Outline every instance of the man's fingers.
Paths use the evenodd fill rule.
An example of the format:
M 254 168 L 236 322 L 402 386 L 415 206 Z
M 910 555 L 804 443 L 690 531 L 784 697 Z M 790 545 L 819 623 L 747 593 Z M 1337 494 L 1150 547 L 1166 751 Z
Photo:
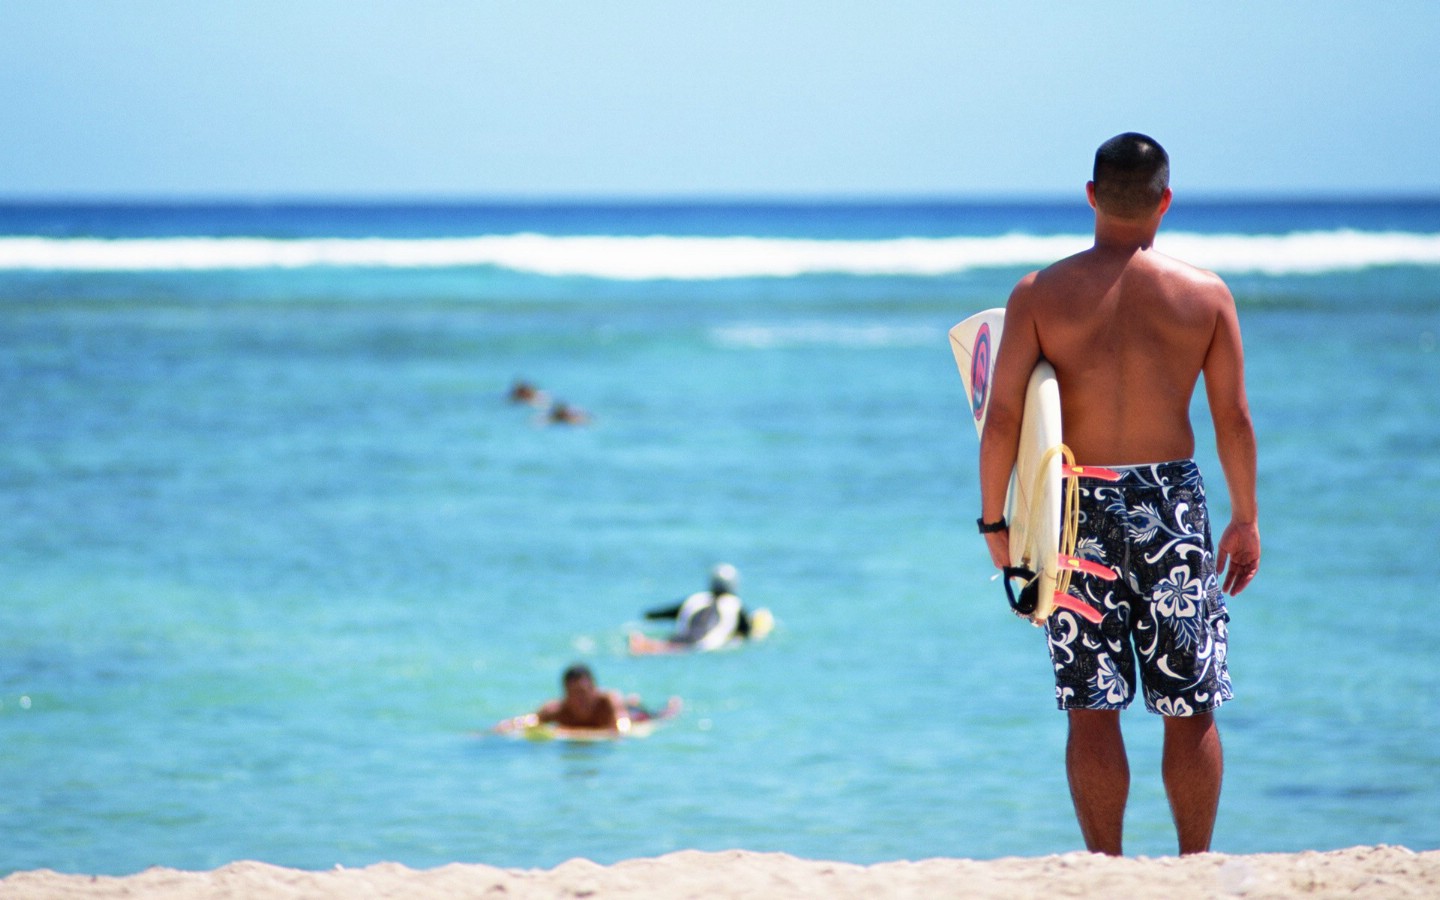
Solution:
M 1258 561 L 1254 561 L 1242 563 L 1232 561 L 1230 569 L 1225 575 L 1224 584 L 1225 592 L 1232 595 L 1238 594 L 1244 590 L 1253 579 L 1258 572 Z

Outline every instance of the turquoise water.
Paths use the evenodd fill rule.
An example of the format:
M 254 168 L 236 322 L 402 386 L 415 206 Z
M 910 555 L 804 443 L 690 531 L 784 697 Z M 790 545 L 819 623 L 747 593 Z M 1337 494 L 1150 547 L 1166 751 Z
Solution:
M 391 860 L 422 868 L 460 861 L 524 867 L 735 847 L 849 861 L 1052 853 L 1079 848 L 1062 768 L 1064 718 L 1054 710 L 1042 635 L 1010 616 L 974 529 L 976 444 L 944 332 L 968 313 L 997 304 L 1050 238 L 1082 235 L 1087 222 L 1068 207 L 939 205 L 874 207 L 5 208 L 0 222 L 0 454 L 0 824 L 0 872 L 37 868 L 121 875 L 155 865 L 204 870 L 240 858 L 313 869 Z M 1274 272 L 1241 262 L 1225 273 L 1240 303 L 1261 454 L 1263 573 L 1233 605 L 1231 664 L 1238 698 L 1219 714 L 1229 763 L 1215 849 L 1255 853 L 1381 843 L 1440 848 L 1440 696 L 1430 635 L 1431 549 L 1440 537 L 1440 265 L 1424 256 L 1440 231 L 1440 204 L 1215 205 L 1173 215 L 1175 232 L 1203 252 L 1277 253 L 1261 235 L 1290 235 Z M 685 714 L 649 739 L 605 746 L 538 745 L 482 736 L 485 726 L 554 696 L 562 667 L 587 660 L 605 684 L 655 700 L 683 696 Z M 768 641 L 730 654 L 633 659 L 623 642 L 644 609 L 693 591 L 721 559 L 739 566 L 748 603 L 773 609 L 779 626 Z M 1158 721 L 1137 708 L 1125 716 L 1135 775 L 1126 849 L 1149 856 L 1174 852 L 1159 776 Z M 590 428 L 548 428 L 503 396 L 523 376 L 595 415 Z M 799 237 L 885 258 L 879 273 L 831 262 L 785 276 L 770 271 Z M 546 275 L 487 243 L 448 246 L 446 239 L 534 234 L 570 271 Z M 299 243 L 330 238 L 361 261 L 277 263 Z M 1212 446 L 1200 448 L 1218 520 L 1229 512 Z M 1378 238 L 1365 264 L 1334 264 L 1334 246 Z M 738 253 L 702 241 L 732 234 L 765 238 Z M 598 258 L 557 237 L 608 236 Z M 121 239 L 118 265 L 84 238 Z M 259 236 L 258 260 L 220 238 Z M 363 237 L 399 240 L 383 262 Z M 912 256 L 899 238 L 940 239 Z

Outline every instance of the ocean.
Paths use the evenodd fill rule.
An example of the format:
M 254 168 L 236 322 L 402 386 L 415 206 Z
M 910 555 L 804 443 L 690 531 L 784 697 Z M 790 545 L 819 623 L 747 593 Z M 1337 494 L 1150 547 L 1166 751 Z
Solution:
M 1082 202 L 635 202 L 577 203 L 13 203 L 0 205 L 0 766 L 0 873 L 32 869 L 126 875 L 154 865 L 206 870 L 241 858 L 312 870 L 393 861 L 421 869 L 459 861 L 521 868 L 733 847 L 847 861 L 1052 854 L 1082 848 L 1063 773 L 1064 716 L 1056 711 L 1042 633 L 1011 616 L 978 535 L 977 444 L 945 333 L 954 322 L 1003 301 L 1023 272 L 1088 245 L 1090 214 Z M 1440 848 L 1440 654 L 1429 643 L 1440 500 L 1440 200 L 1189 202 L 1177 198 L 1157 247 L 1222 273 L 1239 303 L 1258 440 L 1264 562 L 1256 583 L 1231 602 L 1231 664 L 1237 697 L 1218 714 L 1228 762 L 1214 849 L 1239 854 L 1385 843 Z M 602 745 L 538 744 L 486 735 L 487 726 L 557 695 L 562 668 L 587 661 L 602 684 L 658 702 L 682 696 L 684 714 L 649 738 Z M 634 658 L 624 640 L 646 610 L 697 590 L 718 561 L 738 566 L 747 604 L 772 610 L 778 626 L 768 640 L 729 653 Z M 1159 721 L 1136 705 L 1123 717 L 1134 771 L 1126 851 L 1151 856 L 1175 852 L 1159 771 Z M 591 414 L 589 426 L 558 426 L 506 397 L 519 378 Z M 1201 391 L 1193 403 L 1216 523 L 1229 511 Z

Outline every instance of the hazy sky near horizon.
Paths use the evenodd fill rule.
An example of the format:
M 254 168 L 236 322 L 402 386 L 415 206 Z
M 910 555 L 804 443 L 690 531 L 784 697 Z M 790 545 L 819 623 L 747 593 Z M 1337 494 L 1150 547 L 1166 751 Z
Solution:
M 1374 4 L 1320 0 L 1182 2 L 866 2 L 794 0 L 524 2 L 261 0 L 251 2 L 0 0 L 0 197 L 266 197 L 1065 196 L 1082 189 L 1096 145 L 1121 130 L 1147 131 L 1171 150 L 1175 190 L 1207 194 L 1440 194 L 1437 164 L 1440 4 L 1410 0 Z

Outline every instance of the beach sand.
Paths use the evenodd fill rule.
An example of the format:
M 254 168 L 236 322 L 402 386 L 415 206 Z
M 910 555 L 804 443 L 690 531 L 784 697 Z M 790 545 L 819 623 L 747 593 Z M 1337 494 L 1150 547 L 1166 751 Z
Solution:
M 240 897 L 430 898 L 439 897 L 574 898 L 862 898 L 961 896 L 977 898 L 1130 897 L 1202 898 L 1359 897 L 1392 898 L 1440 896 L 1440 851 L 1415 852 L 1400 846 L 1372 846 L 1325 852 L 1245 855 L 1209 854 L 1184 858 L 1108 858 L 1084 853 L 986 861 L 939 859 L 861 865 L 800 859 L 780 853 L 681 851 L 656 858 L 629 860 L 606 867 L 578 858 L 548 870 L 502 869 L 471 863 L 417 871 L 394 863 L 317 872 L 288 869 L 255 862 L 236 862 L 206 873 L 156 868 L 126 877 L 67 875 L 45 870 L 14 873 L 0 881 L 0 898 L 187 898 Z

